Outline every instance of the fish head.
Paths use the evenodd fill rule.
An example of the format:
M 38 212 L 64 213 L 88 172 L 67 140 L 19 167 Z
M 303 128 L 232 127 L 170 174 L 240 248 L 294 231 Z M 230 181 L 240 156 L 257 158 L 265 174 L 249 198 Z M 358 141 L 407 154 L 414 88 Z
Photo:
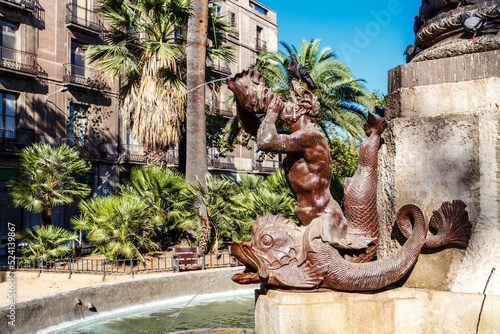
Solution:
M 289 264 L 297 255 L 301 247 L 302 235 L 301 231 L 293 222 L 281 215 L 274 216 L 269 214 L 263 217 L 258 217 L 252 226 L 252 237 L 250 241 L 246 242 L 233 242 L 231 245 L 231 253 L 247 267 L 244 272 L 233 276 L 233 280 L 238 283 L 244 284 L 257 283 L 266 283 L 271 272 Z

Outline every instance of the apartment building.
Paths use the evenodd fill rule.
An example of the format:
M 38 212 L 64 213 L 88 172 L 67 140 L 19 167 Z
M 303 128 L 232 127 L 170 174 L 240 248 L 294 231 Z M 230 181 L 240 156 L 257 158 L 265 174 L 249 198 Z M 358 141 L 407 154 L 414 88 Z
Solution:
M 102 43 L 101 37 L 104 27 L 102 20 L 93 9 L 91 0 L 0 0 L 0 96 L 2 104 L 0 111 L 0 236 L 6 234 L 7 222 L 15 223 L 18 230 L 41 223 L 38 215 L 33 215 L 7 205 L 7 183 L 14 175 L 14 170 L 18 163 L 20 150 L 33 143 L 41 141 L 56 145 L 65 143 L 78 148 L 82 156 L 92 162 L 92 171 L 85 178 L 95 194 L 102 195 L 119 180 L 119 171 L 116 167 L 116 158 L 127 150 L 123 127 L 119 118 L 118 98 L 119 81 L 102 77 L 90 67 L 85 56 L 85 45 Z M 55 207 L 54 225 L 69 224 L 70 219 L 77 211 L 77 205 Z M 92 118 L 98 114 L 107 115 L 90 133 Z M 99 134 L 100 140 L 90 141 L 90 136 Z M 125 157 L 130 165 L 137 163 Z
M 7 205 L 8 181 L 14 177 L 20 151 L 34 142 L 47 142 L 55 145 L 65 143 L 79 149 L 82 157 L 92 162 L 92 170 L 85 178 L 95 195 L 103 195 L 128 178 L 131 167 L 145 162 L 144 151 L 138 142 L 129 137 L 126 124 L 120 119 L 118 94 L 120 86 L 120 78 L 110 79 L 93 70 L 85 55 L 86 45 L 102 43 L 104 23 L 94 8 L 93 0 L 0 0 L 0 221 L 0 256 L 3 249 L 2 241 L 7 233 L 7 222 L 15 223 L 17 231 L 40 223 L 39 215 L 34 215 Z M 276 13 L 259 2 L 248 0 L 222 0 L 215 3 L 214 10 L 227 15 L 236 31 L 228 37 L 228 43 L 235 48 L 236 64 L 209 64 L 228 77 L 246 68 L 255 62 L 258 52 L 264 49 L 277 50 L 277 32 Z M 208 154 L 209 168 L 213 173 L 227 173 L 235 175 L 240 171 L 255 173 L 269 173 L 279 166 L 278 159 L 261 161 L 255 151 L 239 147 L 227 158 L 220 158 L 215 149 Z M 230 93 L 225 85 L 219 94 L 207 93 L 207 102 L 213 112 L 219 112 L 229 117 L 235 114 L 235 109 L 227 107 L 225 103 Z M 77 205 L 55 207 L 53 225 L 67 225 L 77 211 Z M 177 154 L 171 151 L 172 165 L 176 164 Z M 102 122 L 92 122 L 92 117 L 103 116 Z
M 227 36 L 227 44 L 233 48 L 236 63 L 220 62 L 212 65 L 214 70 L 219 71 L 222 75 L 231 76 L 255 64 L 258 54 L 263 50 L 277 51 L 278 47 L 277 30 L 277 13 L 260 2 L 248 0 L 220 0 L 214 2 L 212 10 L 225 16 L 235 30 Z M 240 145 L 225 158 L 219 157 L 217 148 L 212 148 L 209 153 L 209 170 L 213 173 L 223 173 L 235 176 L 240 172 L 259 174 L 268 174 L 280 167 L 280 157 L 276 156 L 272 158 L 263 156 L 256 148 L 255 143 L 251 141 L 248 149 Z M 226 103 L 231 92 L 224 84 L 218 95 L 207 90 L 206 95 L 207 104 L 213 113 L 217 112 L 229 118 L 236 114 L 236 109 L 233 104 L 230 108 Z

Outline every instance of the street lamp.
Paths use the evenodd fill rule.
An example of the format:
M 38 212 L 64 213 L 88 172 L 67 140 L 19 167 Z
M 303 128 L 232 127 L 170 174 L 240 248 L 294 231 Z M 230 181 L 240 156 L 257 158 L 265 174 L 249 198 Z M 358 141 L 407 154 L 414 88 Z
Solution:
M 58 90 L 46 96 L 45 96 L 44 100 L 44 104 L 47 104 L 49 97 L 55 94 L 60 92 L 64 92 L 68 90 L 69 88 L 66 86 L 61 87 L 59 90 Z

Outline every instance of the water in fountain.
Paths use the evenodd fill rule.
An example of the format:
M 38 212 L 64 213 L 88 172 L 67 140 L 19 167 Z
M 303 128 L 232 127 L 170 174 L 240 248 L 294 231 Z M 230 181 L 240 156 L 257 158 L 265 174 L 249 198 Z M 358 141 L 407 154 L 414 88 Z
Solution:
M 170 327 L 169 331 L 177 331 L 200 328 L 254 328 L 254 290 L 249 290 L 236 293 L 212 294 L 199 296 L 189 307 L 185 307 L 186 303 L 191 297 L 180 298 L 152 306 L 145 307 L 141 305 L 125 312 L 111 314 L 85 323 L 71 326 L 52 331 L 40 332 L 47 334 L 115 334 L 122 333 L 133 334 L 140 333 L 163 334 Z M 173 324 L 172 319 L 176 319 Z

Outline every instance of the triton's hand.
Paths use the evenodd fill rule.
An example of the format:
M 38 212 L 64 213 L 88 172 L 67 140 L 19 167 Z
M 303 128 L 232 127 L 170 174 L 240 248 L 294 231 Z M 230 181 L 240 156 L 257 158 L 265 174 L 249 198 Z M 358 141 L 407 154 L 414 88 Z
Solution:
M 268 107 L 267 113 L 270 114 L 275 114 L 276 118 L 278 117 L 278 116 L 284 108 L 285 105 L 283 101 L 279 96 L 275 95 Z

